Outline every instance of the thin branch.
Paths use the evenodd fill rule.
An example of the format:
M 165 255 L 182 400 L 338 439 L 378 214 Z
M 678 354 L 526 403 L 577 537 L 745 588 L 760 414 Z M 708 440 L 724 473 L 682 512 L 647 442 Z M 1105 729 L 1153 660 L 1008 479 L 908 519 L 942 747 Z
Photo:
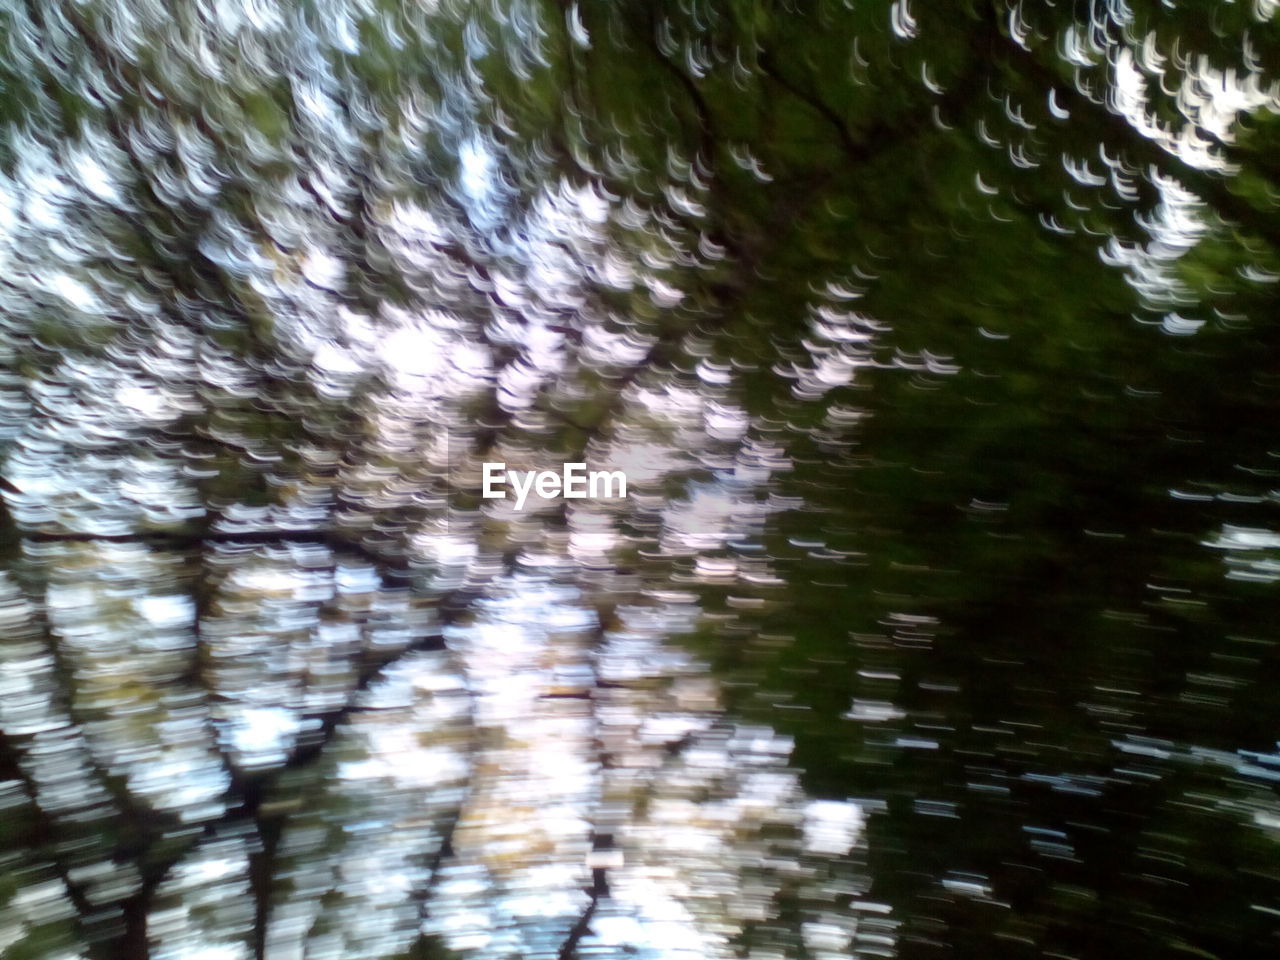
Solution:
M 804 89 L 792 80 L 784 75 L 769 50 L 760 50 L 757 61 L 762 71 L 785 90 L 807 105 L 823 118 L 834 130 L 841 145 L 850 158 L 864 162 L 868 157 L 866 149 L 866 138 L 861 142 L 855 139 L 847 124 L 834 109 L 813 92 Z

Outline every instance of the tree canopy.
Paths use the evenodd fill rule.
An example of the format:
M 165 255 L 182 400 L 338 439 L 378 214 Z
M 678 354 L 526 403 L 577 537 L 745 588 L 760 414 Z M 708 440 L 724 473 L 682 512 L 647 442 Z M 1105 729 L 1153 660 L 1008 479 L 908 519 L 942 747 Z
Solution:
M 0 18 L 0 958 L 304 958 L 1257 957 L 1280 945 L 1277 585 L 1280 580 L 1277 283 L 1280 279 L 1280 35 L 1276 2 L 546 0 L 5 0 Z M 483 462 L 539 471 L 573 461 L 628 474 L 625 500 L 482 499 Z

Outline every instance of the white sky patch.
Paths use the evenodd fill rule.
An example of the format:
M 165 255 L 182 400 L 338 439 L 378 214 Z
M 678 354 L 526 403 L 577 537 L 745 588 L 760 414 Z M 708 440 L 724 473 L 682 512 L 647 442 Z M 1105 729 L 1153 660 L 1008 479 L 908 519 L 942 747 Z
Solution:
M 234 571 L 230 579 L 236 586 L 245 591 L 269 593 L 293 593 L 302 589 L 304 585 L 303 580 L 294 571 L 275 565 L 260 564 Z
M 325 340 L 318 345 L 312 359 L 316 367 L 325 372 L 340 375 L 349 375 L 358 374 L 365 366 L 354 354 L 351 350 L 344 349 L 332 340 Z
M 605 460 L 601 461 L 600 470 L 621 470 L 626 476 L 629 483 L 639 484 L 656 482 L 685 463 L 686 457 L 683 451 L 675 445 L 649 442 L 638 442 L 614 446 Z
M 1203 541 L 1202 545 L 1226 551 L 1224 558 L 1227 579 L 1263 583 L 1280 582 L 1280 533 L 1266 529 L 1225 525 L 1213 541 Z
M 95 294 L 87 285 L 65 273 L 57 273 L 48 277 L 47 288 L 61 297 L 74 307 L 83 312 L 90 312 L 97 302 Z
M 860 836 L 864 819 L 863 812 L 858 803 L 818 800 L 809 802 L 805 807 L 804 832 L 804 847 L 807 853 L 822 855 L 845 855 L 850 851 Z
M 664 512 L 663 549 L 677 556 L 687 556 L 698 551 L 718 549 L 725 541 L 742 539 L 748 536 L 748 528 L 763 517 L 768 508 L 751 498 L 745 498 L 724 483 L 699 483 L 691 486 L 689 496 L 685 499 L 672 502 Z
M 1176 313 L 1170 313 L 1164 317 L 1161 323 L 1161 328 L 1164 333 L 1174 336 L 1188 336 L 1194 334 L 1206 324 L 1204 320 L 1183 317 Z
M 1203 137 L 1194 129 L 1197 124 L 1219 140 L 1230 142 L 1234 139 L 1232 129 L 1241 114 L 1265 108 L 1280 109 L 1280 98 L 1274 85 L 1264 88 L 1256 75 L 1241 76 L 1232 70 L 1224 72 L 1213 68 L 1202 58 L 1185 71 L 1176 71 L 1181 82 L 1176 95 L 1177 105 L 1187 120 L 1175 128 L 1159 122 L 1149 112 L 1148 84 L 1152 82 L 1139 66 L 1139 59 L 1147 70 L 1156 72 L 1158 81 L 1164 81 L 1167 68 L 1166 59 L 1157 53 L 1152 36 L 1137 52 L 1126 46 L 1120 48 L 1111 59 L 1114 64 L 1110 94 L 1112 106 L 1143 136 L 1153 140 L 1189 164 L 1205 170 L 1225 170 L 1227 162 L 1215 154 L 1213 141 Z
M 111 173 L 88 150 L 76 150 L 72 155 L 71 162 L 72 168 L 82 184 L 95 196 L 108 203 L 118 203 L 121 198 Z
M 169 595 L 165 596 L 144 596 L 134 600 L 134 607 L 142 618 L 153 627 L 168 628 L 192 625 L 195 620 L 195 607 L 191 598 L 185 595 Z
M 380 351 L 381 359 L 399 373 L 412 377 L 431 377 L 438 373 L 445 361 L 443 347 L 446 340 L 441 330 L 429 326 L 401 327 L 383 340 Z
M 345 266 L 341 260 L 322 250 L 312 249 L 307 252 L 301 263 L 301 272 L 307 281 L 320 288 L 335 291 L 342 287 L 345 276 Z
M 461 185 L 467 197 L 479 204 L 484 204 L 490 197 L 494 188 L 494 177 L 493 170 L 495 163 L 494 157 L 482 140 L 474 137 L 463 143 L 459 151 L 459 159 L 461 167 Z
M 278 761 L 290 747 L 301 727 L 301 722 L 294 712 L 284 708 L 274 707 L 244 708 L 227 724 L 225 736 L 234 751 L 246 760 L 247 765 Z
M 135 383 L 125 383 L 116 392 L 116 400 L 144 418 L 149 419 L 161 419 L 169 412 L 169 404 L 161 391 L 154 387 L 148 387 Z
M 844 714 L 844 718 L 864 722 L 882 722 L 906 718 L 906 713 L 888 701 L 853 700 L 850 711 Z
M 6 264 L 9 259 L 9 255 L 18 221 L 17 214 L 19 205 L 13 190 L 13 183 L 0 173 L 0 264 Z

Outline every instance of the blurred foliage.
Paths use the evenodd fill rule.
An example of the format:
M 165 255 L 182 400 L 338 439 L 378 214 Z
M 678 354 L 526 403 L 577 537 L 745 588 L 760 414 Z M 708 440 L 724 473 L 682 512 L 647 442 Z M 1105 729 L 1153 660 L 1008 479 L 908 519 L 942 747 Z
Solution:
M 1280 947 L 1277 584 L 1280 580 L 1277 287 L 1280 276 L 1280 42 L 1272 0 L 1245 2 L 511 2 L 332 0 L 160 4 L 95 0 L 0 7 L 0 429 L 3 499 L 0 957 L 177 957 L 1259 957 Z M 527 470 L 574 459 L 634 472 L 625 503 L 540 503 L 525 516 L 479 499 L 478 464 L 493 459 Z

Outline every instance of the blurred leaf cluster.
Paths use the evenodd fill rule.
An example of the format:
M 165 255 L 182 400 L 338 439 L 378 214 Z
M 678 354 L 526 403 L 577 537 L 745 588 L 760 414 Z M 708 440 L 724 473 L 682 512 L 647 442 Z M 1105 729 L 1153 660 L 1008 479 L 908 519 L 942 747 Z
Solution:
M 1280 582 L 1277 285 L 1280 280 L 1280 40 L 1276 3 L 653 0 L 220 0 L 11 0 L 0 5 L 0 928 L 0 958 L 477 957 L 1258 957 L 1280 946 L 1277 588 Z M 627 501 L 540 502 L 524 513 L 479 498 L 482 461 L 528 470 L 577 461 L 630 472 Z

